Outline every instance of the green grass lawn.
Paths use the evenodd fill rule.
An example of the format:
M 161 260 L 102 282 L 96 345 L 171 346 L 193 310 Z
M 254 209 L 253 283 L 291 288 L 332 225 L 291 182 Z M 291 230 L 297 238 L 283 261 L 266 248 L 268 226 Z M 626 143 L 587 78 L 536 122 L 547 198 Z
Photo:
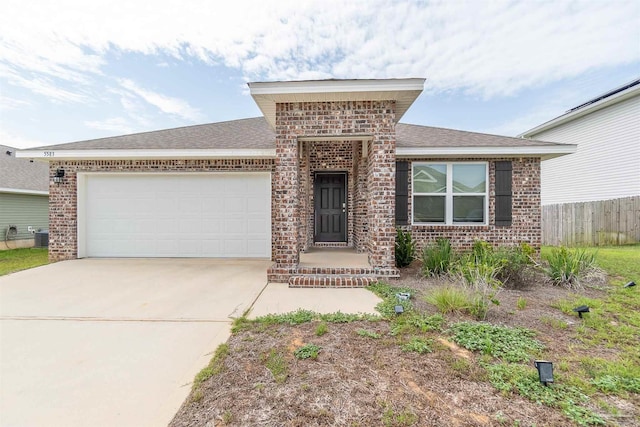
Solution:
M 45 248 L 22 248 L 3 251 L 0 251 L 0 276 L 14 272 L 48 264 L 48 250 Z

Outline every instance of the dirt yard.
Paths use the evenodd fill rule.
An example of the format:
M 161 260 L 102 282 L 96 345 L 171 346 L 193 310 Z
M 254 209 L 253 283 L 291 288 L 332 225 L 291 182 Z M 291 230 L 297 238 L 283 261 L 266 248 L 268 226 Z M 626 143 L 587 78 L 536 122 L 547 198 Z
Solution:
M 204 382 L 185 402 L 170 425 L 174 427 L 187 426 L 486 426 L 576 426 L 561 409 L 542 405 L 513 393 L 502 393 L 489 383 L 488 373 L 481 365 L 482 355 L 468 351 L 453 343 L 446 332 L 448 325 L 461 321 L 476 321 L 467 314 L 447 314 L 441 331 L 425 332 L 424 337 L 432 342 L 431 352 L 421 353 L 403 350 L 401 345 L 407 338 L 391 334 L 392 321 L 358 321 L 350 323 L 326 323 L 326 332 L 321 335 L 319 321 L 292 326 L 284 324 L 254 325 L 232 335 L 228 343 L 228 353 L 219 372 Z M 493 324 L 525 327 L 537 332 L 536 338 L 545 345 L 544 357 L 554 361 L 568 352 L 578 355 L 584 344 L 574 336 L 580 322 L 577 316 L 564 313 L 550 304 L 573 293 L 565 289 L 551 286 L 542 279 L 536 278 L 519 289 L 504 289 L 498 296 L 501 305 L 493 306 L 486 319 Z M 640 399 L 637 393 L 625 399 L 618 396 L 604 397 L 609 409 L 590 403 L 589 409 L 602 416 L 607 425 L 636 426 L 640 417 Z M 449 284 L 447 280 L 421 277 L 417 267 L 402 270 L 402 277 L 390 284 L 414 289 L 412 300 L 415 312 L 436 314 L 435 307 L 425 302 L 422 296 L 431 289 Z M 293 352 L 309 342 L 322 348 L 316 359 L 298 359 Z M 587 350 L 591 357 L 615 358 L 616 350 L 603 346 Z M 605 294 L 604 290 L 586 289 L 580 294 L 595 299 Z

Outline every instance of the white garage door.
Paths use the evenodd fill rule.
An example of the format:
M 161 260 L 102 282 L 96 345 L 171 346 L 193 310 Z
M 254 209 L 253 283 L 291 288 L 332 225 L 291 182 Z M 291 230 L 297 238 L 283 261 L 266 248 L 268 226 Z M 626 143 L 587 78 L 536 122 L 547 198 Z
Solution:
M 270 196 L 271 192 L 270 177 L 269 173 L 153 174 L 87 174 L 79 178 L 79 256 L 96 257 L 271 257 L 271 232 L 270 227 L 271 207 Z

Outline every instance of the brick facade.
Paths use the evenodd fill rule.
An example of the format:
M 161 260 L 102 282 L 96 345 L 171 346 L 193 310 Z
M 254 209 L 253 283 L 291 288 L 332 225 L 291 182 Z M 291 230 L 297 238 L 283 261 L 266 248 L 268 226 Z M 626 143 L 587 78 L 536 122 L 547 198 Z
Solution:
M 419 250 L 427 244 L 434 242 L 437 238 L 441 237 L 450 239 L 452 246 L 458 250 L 469 250 L 475 240 L 481 239 L 491 243 L 496 246 L 500 245 L 513 246 L 526 242 L 538 251 L 541 244 L 541 212 L 540 189 L 540 158 L 501 158 L 489 160 L 489 220 L 488 225 L 478 226 L 467 226 L 411 225 L 401 227 L 406 230 L 410 230 Z M 495 210 L 495 162 L 501 160 L 511 161 L 513 169 L 512 176 L 512 226 L 494 226 Z M 411 173 L 409 173 L 409 219 L 411 224 L 412 217 Z M 415 159 L 406 159 L 411 162 L 442 162 L 443 159 Z M 486 161 L 486 159 L 465 158 L 467 159 L 447 159 L 447 161 Z
M 261 160 L 243 159 L 220 159 L 218 160 L 97 160 L 75 161 L 51 161 L 50 166 L 49 215 L 49 258 L 52 262 L 77 258 L 78 253 L 77 230 L 78 217 L 77 212 L 77 172 L 117 172 L 124 173 L 147 172 L 186 172 L 255 171 L 270 172 L 274 170 L 274 161 L 270 159 Z M 53 177 L 59 168 L 65 171 L 63 182 L 58 184 L 53 183 Z
M 359 286 L 379 276 L 392 276 L 397 273 L 394 263 L 395 223 L 395 154 L 394 104 L 390 102 L 344 102 L 340 103 L 305 103 L 277 104 L 277 118 L 276 159 L 160 160 L 104 160 L 52 161 L 50 165 L 50 223 L 49 256 L 52 261 L 78 258 L 77 230 L 77 172 L 159 173 L 178 172 L 268 171 L 272 173 L 272 259 L 275 263 L 268 271 L 269 281 L 289 281 L 294 286 Z M 540 158 L 503 158 L 489 160 L 489 224 L 481 226 L 406 225 L 420 248 L 439 237 L 449 238 L 456 249 L 469 249 L 475 239 L 483 239 L 495 245 L 515 245 L 525 241 L 537 249 L 541 245 Z M 313 182 L 316 172 L 344 172 L 347 176 L 347 212 L 348 232 L 346 245 L 368 254 L 371 269 L 364 272 L 335 272 L 336 280 L 325 277 L 325 272 L 305 272 L 298 268 L 299 253 L 313 246 L 314 208 Z M 493 225 L 495 214 L 495 163 L 498 159 L 512 161 L 512 226 L 502 227 Z M 64 181 L 59 184 L 53 183 L 53 177 L 59 167 L 65 170 Z M 415 158 L 408 161 L 442 161 L 442 159 Z M 475 161 L 487 159 L 466 158 L 449 161 Z M 347 281 L 346 274 L 351 274 L 355 279 Z M 337 135 L 347 135 L 348 139 L 340 139 Z M 409 211 L 411 216 L 411 197 L 409 197 Z
M 275 243 L 273 256 L 275 263 L 268 272 L 269 280 L 276 281 L 288 280 L 296 270 L 299 258 L 299 252 L 313 245 L 313 175 L 319 171 L 332 171 L 347 173 L 348 227 L 347 244 L 368 252 L 370 264 L 377 270 L 395 271 L 394 258 L 395 227 L 394 222 L 395 196 L 395 101 L 346 101 L 341 102 L 297 102 L 276 104 L 276 160 L 273 187 L 275 192 L 272 205 L 274 210 L 272 231 Z M 361 152 L 362 140 L 358 140 L 357 136 L 362 136 L 364 141 L 368 141 L 366 157 Z M 341 141 L 340 136 L 348 137 Z

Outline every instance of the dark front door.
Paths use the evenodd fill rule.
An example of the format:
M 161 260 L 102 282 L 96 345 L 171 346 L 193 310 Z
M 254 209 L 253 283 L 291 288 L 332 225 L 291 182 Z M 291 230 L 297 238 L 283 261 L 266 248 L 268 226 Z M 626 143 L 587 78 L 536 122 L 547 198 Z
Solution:
M 336 173 L 328 174 L 316 174 L 314 187 L 315 209 L 315 236 L 314 240 L 317 242 L 346 242 L 346 175 Z

